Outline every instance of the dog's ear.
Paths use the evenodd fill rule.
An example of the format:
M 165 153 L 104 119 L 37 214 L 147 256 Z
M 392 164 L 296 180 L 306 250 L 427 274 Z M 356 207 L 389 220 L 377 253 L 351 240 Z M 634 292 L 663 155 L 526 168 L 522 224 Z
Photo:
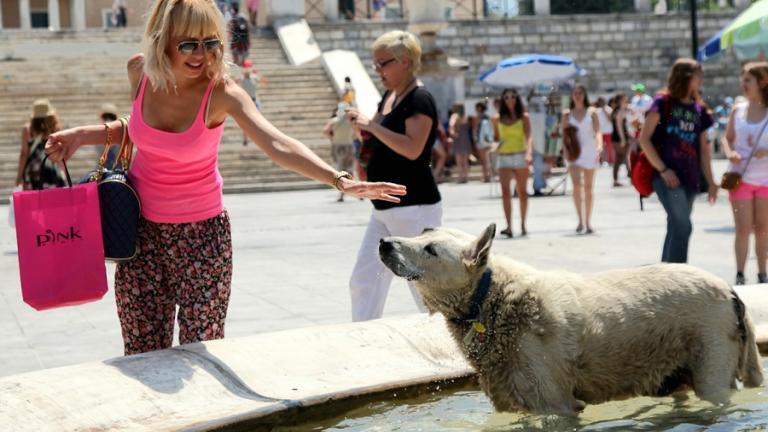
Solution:
M 477 239 L 471 243 L 469 247 L 464 252 L 464 264 L 468 267 L 478 267 L 485 266 L 487 263 L 492 243 L 496 233 L 496 225 L 492 222 Z

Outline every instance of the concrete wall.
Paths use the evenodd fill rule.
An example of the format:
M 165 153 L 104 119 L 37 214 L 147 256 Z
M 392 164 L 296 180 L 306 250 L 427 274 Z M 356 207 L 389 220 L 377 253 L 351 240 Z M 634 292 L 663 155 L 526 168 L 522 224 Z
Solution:
M 466 78 L 467 98 L 486 96 L 487 92 L 477 80 L 478 76 L 503 58 L 517 54 L 537 52 L 571 56 L 590 73 L 581 80 L 591 91 L 605 93 L 619 90 L 629 93 L 629 84 L 636 81 L 645 82 L 651 92 L 664 85 L 669 68 L 677 57 L 691 57 L 689 21 L 687 15 L 610 14 L 605 15 L 550 16 L 546 17 L 519 17 L 514 19 L 476 21 L 466 20 L 452 21 L 450 26 L 438 35 L 437 42 L 450 56 L 460 58 L 471 63 Z M 389 30 L 406 28 L 406 22 L 348 24 L 342 25 L 312 24 L 316 40 L 323 50 L 344 49 L 357 51 L 365 65 L 370 63 L 371 56 L 369 48 L 376 37 Z M 727 53 L 723 58 L 705 63 L 704 92 L 710 98 L 738 94 L 739 65 L 732 53 Z M 702 43 L 731 21 L 736 16 L 733 12 L 700 14 L 698 24 Z

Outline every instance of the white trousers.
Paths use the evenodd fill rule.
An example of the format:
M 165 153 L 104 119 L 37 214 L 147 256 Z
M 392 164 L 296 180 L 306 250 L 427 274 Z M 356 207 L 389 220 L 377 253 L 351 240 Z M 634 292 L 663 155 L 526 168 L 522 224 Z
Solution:
M 435 228 L 441 226 L 442 214 L 442 203 L 427 205 L 418 205 L 399 207 L 383 210 L 374 209 L 367 227 L 350 280 L 350 287 L 353 321 L 361 321 L 381 318 L 389 288 L 394 275 L 381 261 L 379 255 L 379 240 L 389 236 L 412 237 L 421 234 L 425 228 Z M 409 288 L 416 304 L 420 311 L 426 311 L 420 296 L 413 283 L 409 282 Z

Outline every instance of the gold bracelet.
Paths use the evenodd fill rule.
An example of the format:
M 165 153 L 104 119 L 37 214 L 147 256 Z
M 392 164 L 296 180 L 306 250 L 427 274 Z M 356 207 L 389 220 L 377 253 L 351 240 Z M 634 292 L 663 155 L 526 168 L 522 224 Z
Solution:
M 334 176 L 333 180 L 333 184 L 334 188 L 341 192 L 343 192 L 343 191 L 340 186 L 342 178 L 346 178 L 352 180 L 353 178 L 351 174 L 345 171 L 338 171 Z

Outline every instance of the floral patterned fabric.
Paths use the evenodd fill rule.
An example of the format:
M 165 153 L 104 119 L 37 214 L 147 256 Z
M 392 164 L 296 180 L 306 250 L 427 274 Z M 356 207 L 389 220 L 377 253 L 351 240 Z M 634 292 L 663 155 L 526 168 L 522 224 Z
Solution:
M 152 222 L 142 218 L 139 223 L 137 245 L 138 255 L 130 261 L 118 264 L 115 281 L 115 295 L 124 343 L 125 355 L 169 348 L 172 344 L 175 317 L 179 324 L 179 339 L 181 344 L 223 338 L 225 321 L 230 293 L 232 272 L 232 252 L 230 220 L 225 210 L 220 215 L 200 222 L 172 224 Z M 178 304 L 179 310 L 176 318 L 176 308 Z

